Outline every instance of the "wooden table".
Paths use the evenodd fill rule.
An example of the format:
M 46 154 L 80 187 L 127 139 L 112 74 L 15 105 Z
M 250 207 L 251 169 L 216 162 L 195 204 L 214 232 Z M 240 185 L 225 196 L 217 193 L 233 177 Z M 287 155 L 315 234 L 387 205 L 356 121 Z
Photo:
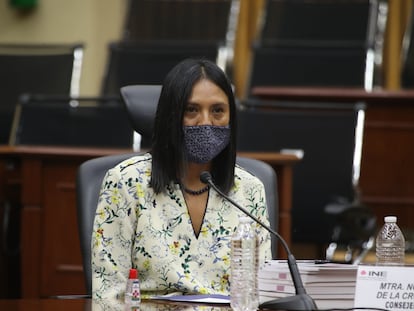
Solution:
M 295 102 L 336 102 L 349 103 L 362 102 L 366 104 L 361 166 L 361 173 L 359 183 L 361 190 L 362 203 L 372 208 L 380 224 L 383 222 L 383 217 L 392 214 L 398 216 L 398 222 L 403 229 L 412 231 L 414 227 L 414 141 L 414 90 L 399 90 L 395 91 L 381 90 L 375 90 L 368 92 L 360 88 L 284 87 L 270 87 L 265 86 L 252 88 L 252 96 L 268 102 L 267 108 L 272 108 L 271 101 Z
M 22 290 L 21 294 L 23 298 L 36 298 L 67 294 L 82 294 L 86 292 L 85 288 L 79 240 L 76 207 L 76 175 L 79 165 L 90 158 L 119 153 L 130 153 L 131 149 L 99 149 L 77 148 L 21 146 L 12 147 L 8 146 L 0 146 L 0 204 L 4 202 L 12 202 L 17 206 L 21 205 L 21 270 Z M 275 169 L 278 176 L 278 193 L 280 202 L 279 211 L 279 231 L 289 245 L 290 241 L 290 219 L 292 180 L 292 167 L 298 160 L 295 156 L 276 153 L 241 153 L 240 155 L 259 159 L 270 163 Z M 14 277 L 12 272 L 4 271 L 5 277 Z M 285 254 L 280 247 L 280 254 Z
M 91 299 L 22 299 L 10 300 L 0 299 L 0 310 L 9 311 L 93 311 L 104 311 L 94 307 Z M 214 304 L 182 303 L 166 301 L 154 301 L 142 300 L 140 308 L 141 311 L 150 310 L 173 310 L 177 311 L 186 310 L 199 310 L 230 311 L 232 310 L 230 306 L 226 304 Z

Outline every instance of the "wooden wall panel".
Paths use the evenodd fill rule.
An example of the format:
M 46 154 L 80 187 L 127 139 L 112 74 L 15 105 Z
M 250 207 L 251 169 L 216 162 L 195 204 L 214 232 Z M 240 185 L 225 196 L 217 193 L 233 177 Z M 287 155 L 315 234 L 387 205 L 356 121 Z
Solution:
M 41 266 L 42 275 L 41 280 L 41 296 L 46 297 L 57 293 L 64 294 L 81 294 L 85 293 L 82 259 L 79 243 L 77 215 L 76 210 L 76 173 L 79 163 L 72 161 L 63 162 L 61 161 L 46 162 L 43 169 L 44 175 L 44 183 L 42 189 L 43 203 L 43 215 L 42 238 L 43 246 Z
M 372 105 L 368 107 L 366 116 L 360 185 L 361 183 L 363 203 L 373 207 L 380 223 L 384 215 L 396 214 L 402 227 L 414 228 L 414 157 L 414 105 L 406 104 L 387 104 L 381 105 Z

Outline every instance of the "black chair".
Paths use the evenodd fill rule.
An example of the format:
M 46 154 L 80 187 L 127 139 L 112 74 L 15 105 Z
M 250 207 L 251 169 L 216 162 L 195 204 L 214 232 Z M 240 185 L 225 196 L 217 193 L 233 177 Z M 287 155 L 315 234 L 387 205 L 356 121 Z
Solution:
M 343 199 L 329 204 L 325 207 L 325 212 L 335 216 L 334 226 L 332 230 L 331 241 L 326 249 L 326 260 L 338 261 L 348 263 L 359 264 L 365 257 L 375 244 L 375 235 L 377 231 L 377 222 L 376 217 L 371 209 L 363 205 L 357 199 L 352 202 Z
M 252 48 L 253 54 L 248 85 L 248 97 L 252 88 L 256 86 L 294 86 L 363 87 L 370 90 L 375 86 L 381 86 L 381 58 L 383 50 L 382 42 L 387 14 L 387 2 L 382 0 L 351 0 L 347 1 L 327 0 L 267 0 L 265 10 L 263 26 Z
M 98 201 L 99 193 L 105 173 L 111 168 L 122 161 L 134 155 L 134 153 L 129 154 L 125 154 L 106 156 L 86 161 L 80 166 L 78 170 L 76 186 L 77 200 L 77 208 L 78 228 L 84 273 L 86 289 L 88 295 L 91 295 L 91 287 L 92 281 L 91 277 L 92 273 L 91 268 L 91 239 L 96 208 Z
M 80 74 L 82 59 L 82 52 L 83 48 L 81 44 L 61 45 L 57 45 L 43 44 L 39 45 L 21 44 L 0 44 L 0 83 L 2 86 L 2 97 L 0 105 L 0 144 L 7 144 L 10 136 L 14 112 L 20 95 L 25 93 L 57 95 L 78 96 Z
M 220 44 L 215 42 L 205 41 L 145 41 L 147 42 L 129 43 L 116 42 L 109 45 L 109 59 L 103 82 L 102 95 L 119 95 L 119 89 L 124 86 L 136 84 L 162 84 L 164 78 L 169 71 L 179 62 L 187 58 L 204 58 L 212 61 L 217 62 L 218 53 Z
M 196 41 L 201 41 L 205 40 L 217 42 L 224 42 L 227 33 L 231 11 L 231 7 L 233 0 L 171 0 L 167 1 L 163 0 L 130 0 L 128 6 L 128 14 L 127 14 L 123 40 L 125 42 L 139 42 L 151 40 Z M 162 23 L 158 22 L 162 19 Z
M 228 74 L 231 70 L 233 57 L 235 31 L 237 27 L 238 0 L 169 0 L 129 0 L 123 38 L 118 42 L 114 42 L 109 45 L 109 56 L 101 94 L 108 95 L 118 94 L 120 88 L 127 85 L 148 84 L 162 84 L 164 77 L 174 65 L 186 58 L 204 58 L 215 62 Z
M 313 243 L 322 247 L 331 242 L 339 244 L 353 244 L 365 242 L 375 230 L 375 218 L 373 223 L 369 219 L 365 224 L 365 234 L 361 235 L 367 214 L 373 215 L 368 208 L 360 206 L 358 189 L 359 175 L 359 164 L 357 160 L 362 148 L 361 121 L 364 110 L 364 105 L 347 103 L 285 103 L 254 100 L 241 101 L 238 112 L 239 122 L 238 145 L 239 151 L 274 151 L 303 154 L 303 159 L 293 167 L 292 229 L 292 240 L 297 243 Z M 355 224 L 360 221 L 359 228 L 355 227 L 346 237 L 344 233 L 351 224 L 345 220 L 348 214 L 361 216 L 354 219 Z M 361 208 L 366 212 L 352 213 Z M 350 207 L 356 207 L 350 211 L 344 211 Z M 343 233 L 338 235 L 338 229 Z M 350 238 L 353 233 L 355 237 Z
M 181 55 L 195 57 L 204 56 L 209 58 L 215 55 L 214 59 L 220 67 L 230 75 L 232 71 L 235 37 L 235 33 L 237 29 L 240 0 L 168 0 L 129 0 L 128 9 L 122 42 L 127 43 L 152 45 L 160 50 L 164 48 L 174 50 L 173 54 L 177 53 L 177 48 L 181 50 Z M 190 55 L 192 49 L 200 49 L 200 43 L 204 46 L 205 52 L 194 55 Z M 161 83 L 157 81 L 153 82 L 148 81 L 131 81 L 127 84 Z M 160 61 L 164 62 L 161 57 Z
M 238 156 L 236 159 L 237 164 L 239 165 L 260 179 L 263 183 L 265 187 L 266 195 L 267 208 L 269 217 L 270 226 L 274 231 L 278 231 L 279 208 L 277 188 L 277 178 L 276 173 L 272 167 L 265 162 L 250 158 L 247 158 Z M 272 243 L 272 255 L 273 259 L 277 259 L 277 246 L 278 242 L 277 238 L 271 235 Z
M 131 148 L 133 141 L 133 130 L 130 124 L 126 122 L 127 114 L 122 100 L 118 97 L 78 97 L 64 96 L 27 94 L 21 96 L 15 111 L 13 127 L 9 143 L 11 145 L 39 145 L 87 147 L 124 148 Z
M 153 123 L 156 112 L 158 100 L 161 90 L 162 85 L 130 85 L 122 88 L 121 91 L 122 97 L 129 113 L 127 114 L 134 130 L 141 135 L 141 143 L 140 147 L 145 149 L 150 147 L 153 130 Z M 139 118 L 135 117 L 139 114 Z
M 334 47 L 330 48 L 322 47 L 317 47 L 297 48 L 286 46 L 278 47 L 256 47 L 254 50 L 254 56 L 253 65 L 250 78 L 251 80 L 250 88 L 257 86 L 320 86 L 339 87 L 343 86 L 356 87 L 360 87 L 364 85 L 365 73 L 365 47 L 356 47 L 351 49 L 345 50 L 341 47 Z

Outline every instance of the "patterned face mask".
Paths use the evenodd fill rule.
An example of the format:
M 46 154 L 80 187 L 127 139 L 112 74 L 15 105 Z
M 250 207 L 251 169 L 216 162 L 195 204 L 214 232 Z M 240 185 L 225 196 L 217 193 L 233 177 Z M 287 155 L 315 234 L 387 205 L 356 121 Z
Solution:
M 201 126 L 184 126 L 184 139 L 188 161 L 201 164 L 210 162 L 213 159 L 229 144 L 230 138 L 230 126 L 221 126 L 203 125 Z

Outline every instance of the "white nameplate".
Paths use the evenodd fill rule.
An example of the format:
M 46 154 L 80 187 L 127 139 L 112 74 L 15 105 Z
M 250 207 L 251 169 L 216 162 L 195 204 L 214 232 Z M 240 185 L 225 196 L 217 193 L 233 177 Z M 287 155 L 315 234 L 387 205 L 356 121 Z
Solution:
M 387 266 L 365 265 L 360 265 L 358 268 L 356 286 L 355 291 L 354 308 L 378 308 L 388 310 L 414 310 L 414 266 Z

